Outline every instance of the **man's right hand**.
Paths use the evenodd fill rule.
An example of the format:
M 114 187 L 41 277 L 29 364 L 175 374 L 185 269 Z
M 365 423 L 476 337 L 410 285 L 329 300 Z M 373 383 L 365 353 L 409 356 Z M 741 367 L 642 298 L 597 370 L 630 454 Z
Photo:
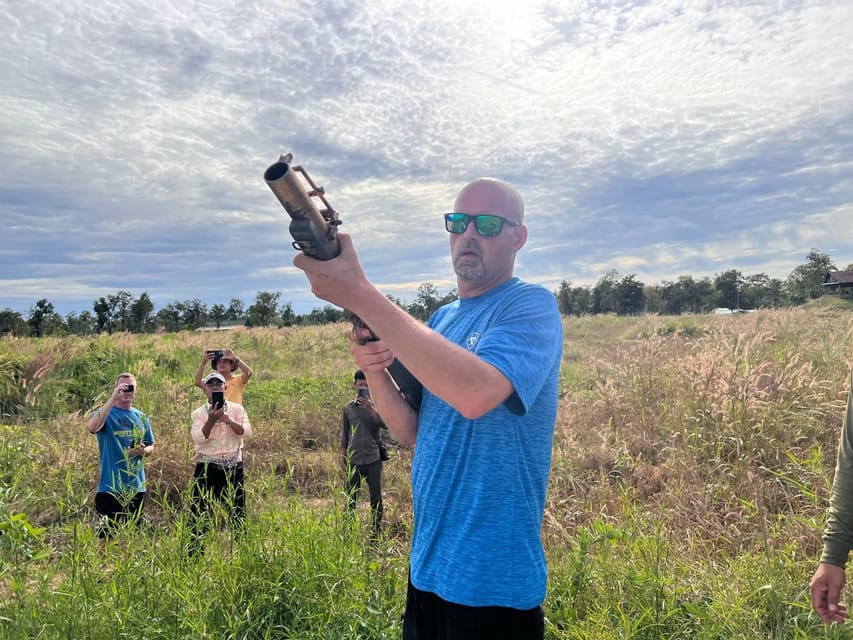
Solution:
M 124 379 L 115 384 L 114 388 L 110 397 L 110 402 L 111 400 L 114 405 L 125 392 L 124 390 L 129 384 L 126 379 Z
M 842 623 L 848 619 L 848 611 L 846 605 L 838 601 L 846 580 L 844 568 L 827 563 L 820 563 L 810 582 L 811 595 L 813 609 L 825 624 Z

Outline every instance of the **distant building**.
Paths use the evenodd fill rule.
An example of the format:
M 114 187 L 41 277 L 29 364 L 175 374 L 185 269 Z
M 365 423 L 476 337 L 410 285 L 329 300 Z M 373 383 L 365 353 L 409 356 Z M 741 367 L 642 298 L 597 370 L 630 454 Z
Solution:
M 742 309 L 738 308 L 734 309 L 728 308 L 716 308 L 711 312 L 716 315 L 731 315 L 738 314 L 753 313 L 757 311 L 753 309 Z
M 826 289 L 828 293 L 832 293 L 844 297 L 853 297 L 853 271 L 836 271 L 827 273 L 822 284 Z

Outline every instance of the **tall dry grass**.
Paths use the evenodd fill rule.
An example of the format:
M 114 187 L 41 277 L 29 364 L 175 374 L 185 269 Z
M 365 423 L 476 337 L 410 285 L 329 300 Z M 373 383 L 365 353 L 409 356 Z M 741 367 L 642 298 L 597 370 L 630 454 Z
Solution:
M 337 437 L 342 406 L 351 399 L 351 370 L 344 325 L 290 329 L 240 329 L 228 332 L 0 340 L 0 489 L 0 586 L 0 639 L 37 628 L 74 630 L 63 621 L 93 593 L 100 604 L 86 607 L 94 638 L 109 637 L 110 620 L 124 620 L 129 634 L 141 617 L 125 610 L 133 596 L 120 585 L 133 571 L 140 588 L 165 600 L 147 637 L 170 637 L 187 632 L 233 637 L 396 637 L 405 581 L 405 562 L 411 519 L 410 450 L 396 450 L 386 468 L 386 536 L 379 556 L 364 555 L 360 535 L 340 534 L 341 486 Z M 543 532 L 552 576 L 546 608 L 549 638 L 811 638 L 824 632 L 808 608 L 806 585 L 816 559 L 853 356 L 853 312 L 817 307 L 731 316 L 568 319 L 551 477 Z M 190 472 L 189 414 L 204 398 L 191 381 L 204 348 L 232 347 L 256 372 L 244 396 L 256 433 L 246 444 L 250 532 L 237 557 L 229 539 L 221 539 L 224 564 L 189 570 L 182 566 L 178 545 Z M 135 371 L 140 387 L 137 404 L 151 417 L 158 444 L 148 466 L 150 500 L 145 510 L 150 527 L 125 543 L 158 546 L 163 561 L 124 566 L 120 549 L 106 580 L 90 567 L 100 553 L 91 538 L 92 497 L 97 477 L 97 445 L 84 428 L 85 413 L 104 399 L 118 371 Z M 227 591 L 245 603 L 263 603 L 262 624 L 216 599 L 230 614 L 210 615 L 186 603 L 207 595 L 211 580 L 230 580 L 228 561 L 258 573 L 248 584 L 229 583 Z M 58 588 L 69 599 L 44 604 Z M 853 637 L 842 628 L 825 637 Z M 175 575 L 164 587 L 156 575 Z
M 604 329 L 598 341 L 588 327 L 608 321 L 595 319 L 567 325 L 567 345 L 578 331 L 586 334 L 587 349 L 581 373 L 566 382 L 557 429 L 549 513 L 561 525 L 560 536 L 598 517 L 618 522 L 630 503 L 650 512 L 667 531 L 677 532 L 682 544 L 736 553 L 764 548 L 769 526 L 785 532 L 777 540 L 798 539 L 806 553 L 815 554 L 820 540 L 813 524 L 823 515 L 853 360 L 853 313 L 796 309 L 731 316 L 713 316 L 680 320 L 646 318 L 615 338 Z

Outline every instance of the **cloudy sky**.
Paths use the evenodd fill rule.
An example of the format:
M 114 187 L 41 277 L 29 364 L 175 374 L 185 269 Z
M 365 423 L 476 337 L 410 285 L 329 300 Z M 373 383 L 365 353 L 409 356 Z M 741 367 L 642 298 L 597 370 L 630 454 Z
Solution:
M 412 302 L 419 283 L 433 282 L 443 294 L 455 285 L 441 213 L 450 209 L 458 189 L 476 176 L 493 176 L 513 182 L 525 198 L 530 237 L 517 262 L 517 275 L 555 289 L 562 280 L 591 285 L 611 269 L 653 285 L 686 274 L 711 277 L 729 269 L 784 278 L 816 247 L 842 268 L 853 262 L 853 9 L 850 0 L 700 1 L 544 0 L 236 0 L 230 1 L 0 0 L 0 306 L 25 313 L 36 300 L 47 297 L 59 312 L 91 310 L 93 299 L 122 291 L 150 294 L 156 308 L 197 297 L 211 305 L 239 298 L 249 305 L 259 291 L 278 291 L 300 314 L 321 306 L 292 262 L 287 216 L 261 177 L 266 168 L 287 150 L 322 185 L 355 242 L 367 275 L 387 294 Z

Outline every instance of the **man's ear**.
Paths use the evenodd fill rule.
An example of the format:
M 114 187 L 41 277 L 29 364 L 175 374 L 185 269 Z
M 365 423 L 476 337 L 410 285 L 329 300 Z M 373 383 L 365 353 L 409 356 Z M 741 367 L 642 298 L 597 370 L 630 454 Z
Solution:
M 522 224 L 518 229 L 517 236 L 516 240 L 514 244 L 514 249 L 517 253 L 526 243 L 528 236 L 528 230 L 526 226 Z

